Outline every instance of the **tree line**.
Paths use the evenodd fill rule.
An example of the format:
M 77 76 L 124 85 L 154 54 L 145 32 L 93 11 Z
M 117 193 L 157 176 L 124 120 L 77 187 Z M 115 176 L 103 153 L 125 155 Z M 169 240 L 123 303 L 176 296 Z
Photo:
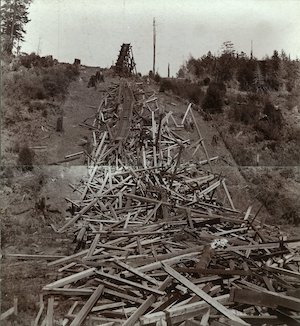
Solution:
M 220 83 L 224 82 L 228 84 L 232 81 L 238 81 L 240 91 L 261 91 L 263 92 L 270 91 L 286 90 L 290 92 L 294 89 L 299 78 L 299 60 L 291 60 L 289 56 L 282 50 L 279 54 L 279 50 L 274 50 L 272 56 L 266 56 L 260 60 L 251 55 L 249 56 L 243 51 L 239 53 L 235 51 L 233 43 L 229 41 L 223 43 L 221 55 L 215 56 L 210 51 L 205 55 L 199 58 L 190 57 L 185 64 L 181 66 L 177 74 L 177 77 L 185 78 L 190 77 L 202 80 L 204 85 L 209 83 L 210 80 Z

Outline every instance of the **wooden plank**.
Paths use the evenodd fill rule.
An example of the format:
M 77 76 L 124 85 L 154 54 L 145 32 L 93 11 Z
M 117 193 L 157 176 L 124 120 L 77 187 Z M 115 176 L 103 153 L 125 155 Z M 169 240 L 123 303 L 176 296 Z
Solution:
M 185 321 L 190 318 L 198 316 L 203 312 L 203 310 L 208 308 L 209 304 L 204 301 L 200 301 L 180 306 L 176 307 L 172 307 L 164 310 L 165 311 L 159 311 L 154 313 L 150 313 L 140 317 L 140 325 L 147 325 L 155 323 L 162 321 L 168 321 L 173 323 L 171 324 L 177 324 Z M 215 298 L 214 299 L 217 303 L 226 302 L 229 298 L 229 293 Z M 243 321 L 243 326 L 245 323 Z
M 125 293 L 119 292 L 114 290 L 108 289 L 105 286 L 104 291 L 104 293 L 110 295 L 114 297 L 118 297 L 122 299 L 126 300 L 130 302 L 133 302 L 141 304 L 144 302 L 141 298 L 132 296 Z
M 43 289 L 48 290 L 52 288 L 65 286 L 66 285 L 90 276 L 94 275 L 96 270 L 95 268 L 92 268 L 88 269 L 66 277 L 51 283 L 45 286 Z
M 183 268 L 178 267 L 180 268 L 176 268 L 176 271 L 184 273 L 196 273 L 206 275 L 227 275 L 231 276 L 236 275 L 244 276 L 248 276 L 254 274 L 249 270 L 247 271 L 243 270 L 231 270 L 219 269 L 215 269 L 195 268 L 189 268 L 181 267 Z
M 46 319 L 46 326 L 53 326 L 54 321 L 53 317 L 54 307 L 54 296 L 50 296 L 48 299 L 48 303 Z
M 2 321 L 9 317 L 10 316 L 14 314 L 14 307 L 11 308 L 1 314 L 0 319 Z
M 73 288 L 59 288 L 55 287 L 53 288 L 48 288 L 44 287 L 42 290 L 44 294 L 48 295 L 54 295 L 73 296 L 88 296 L 92 294 L 93 292 L 93 290 L 88 288 Z
M 153 278 L 140 271 L 137 269 L 130 266 L 119 260 L 114 260 L 114 263 L 119 266 L 123 268 L 133 274 L 138 276 L 143 279 L 155 285 L 159 285 L 159 282 Z
M 34 322 L 33 326 L 38 326 L 39 324 L 39 322 L 43 312 L 45 306 L 43 301 L 43 297 L 44 296 L 40 295 L 40 307 L 37 315 L 34 321 Z
M 100 238 L 100 234 L 96 234 L 96 236 L 95 236 L 88 252 L 86 256 L 88 258 L 92 256 L 96 248 L 98 243 L 99 243 Z M 101 223 L 100 222 L 99 230 L 101 231 L 103 228 L 103 224 Z
M 138 320 L 151 306 L 156 300 L 156 296 L 152 294 L 153 295 L 150 295 L 136 311 L 131 315 L 129 319 L 127 319 L 123 326 L 133 326 Z M 169 276 L 168 278 L 166 278 L 160 286 L 159 289 L 161 291 L 165 291 L 167 287 L 168 287 L 172 280 Z
M 226 195 L 230 204 L 232 209 L 235 210 L 236 210 L 235 206 L 234 205 L 230 194 L 226 185 L 225 180 L 226 179 L 222 179 L 222 185 Z
M 126 305 L 124 302 L 113 302 L 115 303 L 102 304 L 99 306 L 93 307 L 91 311 L 94 312 L 98 312 L 110 309 L 113 309 L 123 307 Z
M 213 170 L 208 153 L 204 143 L 204 141 L 199 128 L 198 125 L 198 124 L 195 117 L 193 113 L 193 109 L 191 107 L 190 111 L 194 124 L 196 128 L 196 130 L 200 139 L 201 139 L 201 144 L 204 150 L 205 155 L 209 165 L 211 172 L 213 172 Z
M 300 299 L 295 298 L 291 297 L 278 293 L 268 291 L 260 292 L 252 290 L 244 289 L 232 289 L 232 301 L 236 302 L 249 304 L 259 306 L 263 306 L 271 308 L 283 307 L 292 310 L 299 312 L 300 310 Z
M 65 256 L 55 255 L 51 255 L 33 254 L 4 254 L 4 258 L 11 258 L 18 259 L 23 260 L 21 259 L 28 260 L 42 259 L 49 260 L 53 260 L 67 257 Z
M 84 250 L 72 255 L 60 258 L 54 261 L 47 264 L 47 266 L 51 266 L 58 265 L 74 260 L 75 260 L 80 257 L 83 256 L 88 253 L 88 249 L 87 249 L 85 250 Z
M 297 272 L 282 268 L 269 266 L 264 266 L 265 269 L 271 272 L 273 272 L 289 276 L 294 277 L 299 279 L 300 277 L 300 273 L 298 272 Z
M 71 326 L 79 326 L 83 323 L 87 316 L 94 306 L 96 302 L 97 302 L 103 291 L 104 287 L 102 284 L 100 284 L 82 308 L 70 325 Z
M 64 232 L 68 227 L 72 225 L 84 214 L 92 207 L 97 203 L 98 199 L 99 198 L 95 198 L 87 205 L 83 208 L 72 218 L 66 223 L 65 224 L 65 225 L 61 227 L 58 231 L 60 233 Z
M 248 325 L 247 323 L 242 320 L 242 319 L 235 315 L 228 309 L 213 298 L 195 285 L 183 276 L 177 272 L 171 267 L 164 263 L 162 263 L 162 266 L 167 273 L 173 277 L 178 281 L 185 286 L 194 293 L 209 304 L 231 320 L 238 322 L 243 325 Z
M 126 279 L 122 278 L 118 276 L 113 275 L 96 270 L 95 273 L 101 276 L 112 280 L 118 282 L 129 285 L 133 287 L 138 288 L 157 295 L 164 295 L 164 292 L 153 288 L 150 288 L 139 283 L 133 282 Z

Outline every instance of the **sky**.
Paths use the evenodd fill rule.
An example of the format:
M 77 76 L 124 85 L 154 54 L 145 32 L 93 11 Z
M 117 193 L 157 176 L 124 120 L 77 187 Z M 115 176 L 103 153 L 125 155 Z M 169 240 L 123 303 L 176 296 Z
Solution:
M 75 57 L 81 59 L 81 63 L 90 66 L 110 67 L 116 60 L 122 43 L 131 43 L 138 72 L 145 74 L 152 70 L 153 54 L 153 17 L 156 21 L 156 69 L 161 76 L 166 76 L 169 62 L 171 74 L 175 76 L 181 65 L 191 56 L 198 58 L 210 51 L 214 54 L 218 54 L 224 41 L 232 41 L 237 52 L 243 51 L 250 54 L 251 40 L 253 41 L 253 53 L 257 58 L 261 58 L 267 54 L 272 55 L 273 51 L 282 49 L 293 58 L 300 57 L 300 0 L 34 0 L 29 9 L 29 17 L 31 21 L 25 26 L 26 32 L 25 39 L 21 51 L 28 53 L 37 52 L 41 55 L 52 55 L 60 61 L 73 63 Z

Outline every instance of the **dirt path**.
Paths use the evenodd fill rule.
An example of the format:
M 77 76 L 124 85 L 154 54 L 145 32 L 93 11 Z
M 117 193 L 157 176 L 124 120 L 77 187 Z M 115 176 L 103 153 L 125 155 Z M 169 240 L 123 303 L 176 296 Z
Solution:
M 86 68 L 82 67 L 80 71 L 80 76 L 75 81 L 70 84 L 68 95 L 64 103 L 61 108 L 63 113 L 63 132 L 57 132 L 52 135 L 50 140 L 52 145 L 49 154 L 48 164 L 52 162 L 63 160 L 65 156 L 71 154 L 82 151 L 87 148 L 82 146 L 84 137 L 90 138 L 91 132 L 88 128 L 79 125 L 85 121 L 88 124 L 92 124 L 95 112 L 100 103 L 103 93 L 108 87 L 111 80 L 107 80 L 103 83 L 99 84 L 96 89 L 93 87 L 87 88 L 88 81 L 91 75 L 95 73 L 96 68 Z M 64 164 L 64 166 L 79 165 L 84 163 L 83 157 L 78 157 L 80 158 Z M 52 125 L 56 122 L 54 118 Z

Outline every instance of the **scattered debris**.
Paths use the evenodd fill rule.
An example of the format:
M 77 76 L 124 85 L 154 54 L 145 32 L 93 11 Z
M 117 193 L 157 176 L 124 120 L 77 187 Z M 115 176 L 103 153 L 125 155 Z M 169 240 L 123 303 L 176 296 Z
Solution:
M 206 148 L 190 104 L 182 122 L 177 121 L 173 115 L 159 107 L 156 95 L 145 98 L 145 92 L 137 91 L 136 85 L 122 81 L 120 85 L 113 85 L 103 97 L 92 124 L 92 153 L 87 157 L 89 178 L 85 183 L 74 187 L 80 194 L 80 199 L 72 202 L 72 216 L 56 232 L 71 234 L 77 243 L 74 254 L 53 260 L 47 265 L 58 268 L 57 280 L 45 285 L 42 290 L 43 298 L 34 324 L 50 325 L 62 318 L 62 325 L 83 325 L 86 319 L 90 325 L 149 325 L 155 323 L 165 324 L 204 325 L 252 325 L 299 324 L 299 251 L 300 239 L 287 239 L 281 236 L 277 228 L 261 224 L 249 206 L 245 213 L 236 209 L 227 187 L 223 176 L 215 172 Z M 181 135 L 185 119 L 191 119 L 200 138 L 196 145 Z M 203 161 L 187 162 L 182 161 L 182 151 L 197 151 L 202 149 Z M 54 310 L 56 302 L 64 302 L 65 312 Z

